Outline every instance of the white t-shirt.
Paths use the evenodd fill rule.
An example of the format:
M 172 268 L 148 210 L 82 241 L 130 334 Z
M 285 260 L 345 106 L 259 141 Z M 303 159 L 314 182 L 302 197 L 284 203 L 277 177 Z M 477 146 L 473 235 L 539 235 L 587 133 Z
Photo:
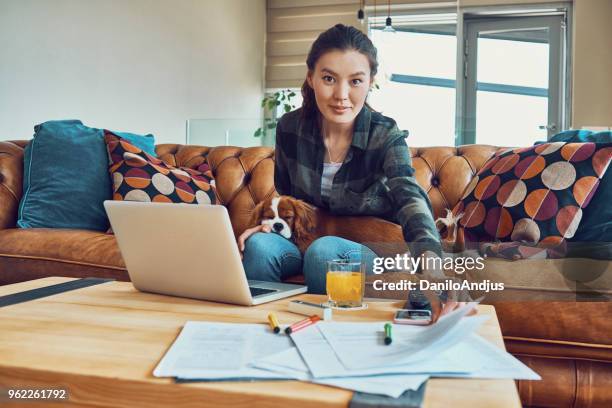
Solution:
M 323 163 L 323 169 L 321 181 L 321 195 L 324 200 L 327 201 L 331 192 L 332 185 L 333 181 L 335 175 L 342 165 L 342 163 Z

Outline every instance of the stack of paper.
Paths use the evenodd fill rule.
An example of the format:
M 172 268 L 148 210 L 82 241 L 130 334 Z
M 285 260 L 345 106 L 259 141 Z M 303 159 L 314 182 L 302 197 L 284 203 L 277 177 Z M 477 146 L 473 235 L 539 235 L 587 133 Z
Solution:
M 359 391 L 397 397 L 409 389 L 415 390 L 430 377 L 541 379 L 538 375 L 514 357 L 475 334 L 476 329 L 486 320 L 486 316 L 465 317 L 471 308 L 467 307 L 457 310 L 442 318 L 435 324 L 428 326 L 393 325 L 393 343 L 384 345 L 384 322 L 364 323 L 345 323 L 321 322 L 287 336 L 272 333 L 267 325 L 196 322 L 188 322 L 175 342 L 154 371 L 154 375 L 160 377 L 175 377 L 188 380 L 290 379 L 307 381 Z
M 185 379 L 221 379 L 258 378 L 294 378 L 283 375 L 279 376 L 268 370 L 263 370 L 255 368 L 250 365 L 252 361 L 294 348 L 290 338 L 284 335 L 277 335 L 272 333 L 267 325 L 200 322 L 191 321 L 186 323 L 180 334 L 153 372 L 156 377 L 175 377 Z

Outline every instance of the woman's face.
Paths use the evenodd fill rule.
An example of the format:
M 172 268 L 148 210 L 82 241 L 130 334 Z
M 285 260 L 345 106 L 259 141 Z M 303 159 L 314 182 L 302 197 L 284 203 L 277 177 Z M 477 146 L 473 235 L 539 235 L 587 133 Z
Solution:
M 347 124 L 352 122 L 361 110 L 364 104 L 372 82 L 369 62 L 366 56 L 355 50 L 345 51 L 334 50 L 323 54 L 316 63 L 314 71 L 309 73 L 307 77 L 308 84 L 313 88 L 318 109 L 327 121 L 338 124 Z

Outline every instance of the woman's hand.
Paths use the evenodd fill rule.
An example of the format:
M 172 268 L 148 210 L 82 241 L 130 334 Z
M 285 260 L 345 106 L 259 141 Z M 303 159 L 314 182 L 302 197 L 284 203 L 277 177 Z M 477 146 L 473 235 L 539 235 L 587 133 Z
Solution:
M 449 313 L 458 308 L 467 304 L 471 299 L 468 292 L 451 290 L 447 291 L 447 295 L 446 302 L 442 303 L 441 299 L 436 291 L 428 290 L 424 290 L 423 293 L 428 299 L 431 305 L 432 317 L 431 323 L 435 323 L 440 317 Z M 433 282 L 444 282 L 450 280 L 456 280 L 455 278 L 447 277 L 442 270 L 434 267 L 430 268 L 425 267 L 422 270 L 423 279 Z M 436 263 L 432 260 L 438 257 L 436 253 L 425 252 L 425 259 L 430 258 L 429 264 L 432 265 Z M 472 309 L 467 315 L 472 315 L 476 313 L 476 309 Z
M 252 235 L 258 232 L 270 233 L 272 228 L 268 225 L 258 225 L 247 229 L 239 236 L 238 241 L 238 246 L 240 254 L 242 260 L 246 240 Z
M 423 291 L 423 293 L 428 299 L 431 305 L 432 317 L 431 323 L 435 323 L 439 318 L 467 304 L 470 301 L 466 299 L 462 301 L 457 300 L 458 292 L 453 290 L 447 291 L 447 300 L 443 303 L 440 299 L 438 293 L 430 290 Z M 476 314 L 478 311 L 474 308 L 467 313 L 468 316 Z

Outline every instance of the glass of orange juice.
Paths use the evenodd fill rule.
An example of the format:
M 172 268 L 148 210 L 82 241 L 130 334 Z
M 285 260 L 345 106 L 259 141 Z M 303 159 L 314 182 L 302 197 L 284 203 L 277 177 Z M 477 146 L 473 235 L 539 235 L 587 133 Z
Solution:
M 361 262 L 355 262 L 339 259 L 327 261 L 326 289 L 328 297 L 328 302 L 330 306 L 338 308 L 362 308 L 365 285 L 365 268 Z

